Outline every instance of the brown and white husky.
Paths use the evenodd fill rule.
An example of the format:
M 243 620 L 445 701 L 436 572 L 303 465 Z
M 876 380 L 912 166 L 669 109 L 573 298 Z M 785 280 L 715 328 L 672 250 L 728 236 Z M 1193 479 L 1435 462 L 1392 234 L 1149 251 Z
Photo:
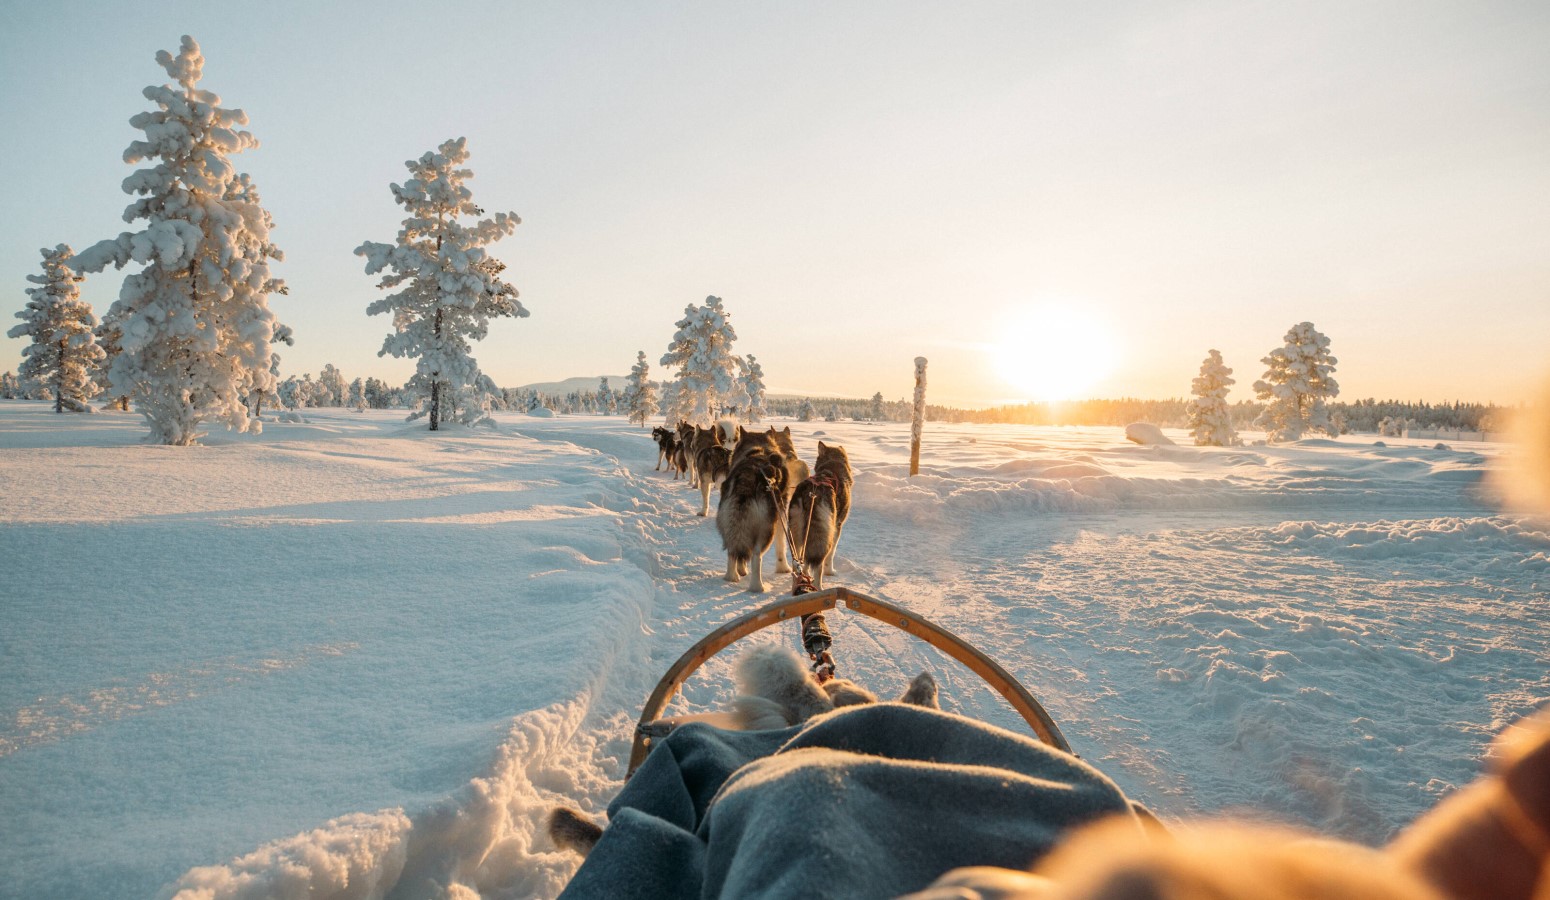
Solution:
M 823 588 L 823 576 L 835 574 L 834 556 L 838 541 L 850 507 L 853 478 L 846 451 L 839 445 L 827 445 L 820 440 L 812 476 L 794 487 L 788 515 L 793 542 L 803 559 L 816 588 Z
M 731 455 L 728 473 L 723 483 L 716 518 L 717 525 L 727 557 L 726 581 L 735 582 L 747 575 L 749 591 L 757 593 L 766 590 L 762 575 L 762 556 L 777 536 L 779 503 L 782 509 L 788 498 L 786 459 L 772 432 L 751 432 L 743 431 Z M 776 559 L 784 562 L 784 554 L 779 554 Z
M 717 443 L 704 447 L 695 454 L 695 468 L 697 483 L 702 496 L 702 508 L 698 514 L 702 516 L 708 516 L 710 491 L 713 486 L 721 491 L 730 470 L 731 451 Z

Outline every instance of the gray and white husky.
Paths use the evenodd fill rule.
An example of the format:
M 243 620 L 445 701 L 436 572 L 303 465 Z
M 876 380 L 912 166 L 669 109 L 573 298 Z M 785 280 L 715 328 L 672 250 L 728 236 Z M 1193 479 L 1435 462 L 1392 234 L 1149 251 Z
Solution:
M 835 574 L 834 555 L 841 532 L 849 512 L 853 479 L 846 451 L 839 445 L 827 445 L 820 440 L 812 477 L 798 484 L 793 490 L 788 516 L 793 542 L 804 561 L 817 589 L 823 588 L 823 576 Z

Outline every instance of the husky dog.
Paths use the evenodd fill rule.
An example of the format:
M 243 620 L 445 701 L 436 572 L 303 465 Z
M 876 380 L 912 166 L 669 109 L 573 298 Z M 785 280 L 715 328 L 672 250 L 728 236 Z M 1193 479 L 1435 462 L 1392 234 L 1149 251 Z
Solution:
M 655 470 L 660 470 L 665 460 L 671 468 L 671 457 L 677 442 L 676 436 L 674 432 L 662 426 L 657 426 L 652 429 L 652 438 L 658 445 L 659 453 Z
M 808 480 L 808 463 L 802 462 L 791 440 L 791 427 L 788 423 L 786 428 L 776 431 L 774 425 L 765 433 L 774 439 L 786 464 L 786 491 L 781 498 L 781 510 L 791 507 L 791 495 L 804 480 Z M 775 529 L 775 573 L 791 572 L 791 565 L 787 564 L 786 532 L 777 519 Z
M 692 423 L 685 421 L 680 421 L 676 426 L 676 435 L 677 442 L 682 451 L 685 462 L 683 469 L 692 480 L 694 476 L 693 468 L 694 443 L 697 427 Z
M 698 515 L 703 516 L 709 515 L 709 497 L 712 486 L 722 490 L 730 468 L 730 450 L 718 444 L 712 444 L 701 449 L 695 455 L 695 468 L 697 481 L 702 497 L 702 508 Z
M 692 478 L 692 456 L 687 442 L 675 438 L 673 450 L 670 462 L 670 467 L 674 473 L 674 480 L 678 480 L 681 475 L 687 478 Z
M 771 432 L 743 432 L 731 456 L 728 473 L 723 483 L 717 513 L 717 525 L 728 560 L 725 580 L 735 582 L 747 575 L 749 592 L 763 592 L 766 588 L 761 571 L 763 555 L 777 535 L 779 509 L 783 509 L 788 497 L 786 459 Z M 783 560 L 785 555 L 777 553 L 777 560 Z
M 853 479 L 846 451 L 839 445 L 827 445 L 820 440 L 818 444 L 818 454 L 812 477 L 798 484 L 793 491 L 788 516 L 794 544 L 798 548 L 817 589 L 823 588 L 823 576 L 835 574 L 834 555 L 843 525 L 848 516 Z
M 735 678 L 739 693 L 733 702 L 736 721 L 742 730 L 778 729 L 800 724 L 815 715 L 846 706 L 877 702 L 877 695 L 847 679 L 831 679 L 820 685 L 795 652 L 779 645 L 759 645 L 742 654 L 735 666 Z M 911 683 L 897 702 L 940 709 L 936 683 L 931 673 L 923 671 Z

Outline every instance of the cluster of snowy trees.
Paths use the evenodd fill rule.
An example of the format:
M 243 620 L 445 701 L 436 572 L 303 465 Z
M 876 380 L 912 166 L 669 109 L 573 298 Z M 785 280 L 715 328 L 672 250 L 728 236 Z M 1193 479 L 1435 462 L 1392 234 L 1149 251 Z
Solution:
M 762 368 L 753 356 L 742 357 L 732 352 L 737 336 L 721 298 L 709 295 L 703 304 L 686 306 L 684 315 L 675 325 L 676 331 L 659 363 L 673 372 L 673 379 L 663 386 L 658 407 L 669 424 L 681 421 L 707 427 L 721 417 L 729 416 L 748 423 L 758 423 L 768 412 Z M 627 410 L 632 421 L 643 422 L 649 414 L 644 412 L 645 396 L 638 391 L 633 395 L 638 402 Z M 641 381 L 649 376 L 643 352 L 636 358 Z
M 800 421 L 849 421 L 910 422 L 912 417 L 912 405 L 904 400 L 886 401 L 880 391 L 868 399 L 846 398 L 782 398 L 769 401 L 770 411 L 776 415 L 793 417 Z M 946 413 L 946 408 L 937 408 L 942 412 Z
M 155 106 L 129 120 L 143 134 L 124 151 L 125 162 L 141 166 L 122 183 L 131 198 L 124 221 L 140 226 L 74 254 L 66 244 L 44 250 L 44 274 L 30 276 L 29 302 L 9 336 L 31 338 L 16 387 L 6 386 L 6 393 L 48 394 L 60 409 L 90 411 L 87 400 L 104 394 L 110 405 L 135 409 L 148 421 L 151 441 L 182 446 L 196 441 L 203 423 L 219 422 L 234 430 L 259 432 L 265 405 L 382 406 L 396 402 L 385 385 L 359 380 L 347 386 L 332 373 L 279 382 L 276 343 L 293 344 L 293 334 L 269 309 L 269 297 L 288 292 L 268 268 L 283 255 L 269 238 L 272 221 L 251 178 L 233 165 L 231 157 L 258 146 L 243 110 L 224 107 L 219 96 L 200 87 L 204 60 L 196 41 L 185 35 L 176 54 L 161 50 L 155 59 L 172 81 L 141 92 Z M 418 417 L 428 414 L 432 431 L 446 418 L 471 424 L 485 417 L 498 391 L 470 356 L 470 342 L 484 338 L 492 317 L 528 315 L 485 246 L 511 233 L 520 220 L 510 212 L 465 224 L 460 218 L 484 214 L 472 201 L 465 141 L 458 137 L 406 164 L 412 177 L 390 189 L 407 214 L 395 243 L 364 242 L 357 249 L 369 274 L 384 273 L 378 286 L 398 290 L 367 307 L 368 314 L 391 313 L 393 327 L 380 354 L 417 359 L 416 374 L 406 386 Z M 137 267 L 124 280 L 119 296 L 99 321 L 75 289 L 84 275 L 111 267 Z

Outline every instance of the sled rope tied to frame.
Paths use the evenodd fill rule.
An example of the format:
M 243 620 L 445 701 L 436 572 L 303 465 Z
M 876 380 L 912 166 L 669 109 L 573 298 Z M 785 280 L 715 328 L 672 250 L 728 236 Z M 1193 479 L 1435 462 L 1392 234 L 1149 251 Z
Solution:
M 777 548 L 777 553 L 784 552 L 789 557 L 792 570 L 792 597 L 798 597 L 815 591 L 816 587 L 811 575 L 806 570 L 805 556 L 797 552 L 777 476 L 775 466 L 766 466 L 763 472 L 780 526 L 785 535 L 786 548 Z M 812 670 L 820 685 L 835 677 L 837 666 L 829 650 L 832 645 L 832 639 L 822 612 L 803 615 L 801 621 L 801 640 L 812 664 Z M 833 490 L 833 484 L 826 478 L 813 479 Z M 808 533 L 810 537 L 812 506 L 809 510 Z

